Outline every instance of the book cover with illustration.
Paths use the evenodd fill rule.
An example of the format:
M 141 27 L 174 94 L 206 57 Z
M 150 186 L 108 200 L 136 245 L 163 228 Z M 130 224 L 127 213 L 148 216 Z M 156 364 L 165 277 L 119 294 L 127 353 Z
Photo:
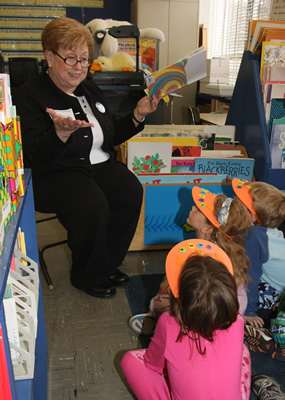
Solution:
M 252 181 L 255 160 L 250 158 L 224 158 L 226 159 L 218 158 L 196 158 L 195 161 L 194 172 L 199 173 L 215 173 L 225 175 L 229 178 L 238 178 L 250 181 Z
M 150 98 L 160 90 L 163 97 L 191 83 L 198 81 L 207 75 L 206 70 L 206 51 L 203 46 L 202 46 L 175 63 L 146 76 L 145 80 Z
M 166 173 L 170 173 L 171 161 L 172 143 L 170 142 L 161 143 L 157 142 L 150 142 L 146 141 L 142 142 L 138 142 L 134 141 L 129 143 L 128 148 L 127 166 L 134 174 L 138 174 L 151 173 L 156 174 L 162 172 Z
M 172 157 L 200 157 L 201 155 L 201 146 L 173 146 L 172 149 Z
M 263 42 L 262 45 L 261 57 L 260 68 L 260 78 L 262 82 L 263 80 L 263 69 L 266 65 L 266 67 L 279 66 L 284 67 L 285 59 L 285 42 Z

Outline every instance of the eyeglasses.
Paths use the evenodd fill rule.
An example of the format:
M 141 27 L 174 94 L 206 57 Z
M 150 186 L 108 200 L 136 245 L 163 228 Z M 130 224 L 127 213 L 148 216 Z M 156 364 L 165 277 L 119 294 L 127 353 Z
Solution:
M 90 66 L 92 62 L 90 59 L 86 59 L 84 58 L 80 60 L 79 60 L 74 57 L 69 57 L 65 58 L 60 55 L 55 51 L 52 52 L 55 54 L 64 61 L 65 64 L 69 66 L 74 66 L 78 64 L 76 63 L 80 63 L 81 65 L 81 67 L 86 68 Z

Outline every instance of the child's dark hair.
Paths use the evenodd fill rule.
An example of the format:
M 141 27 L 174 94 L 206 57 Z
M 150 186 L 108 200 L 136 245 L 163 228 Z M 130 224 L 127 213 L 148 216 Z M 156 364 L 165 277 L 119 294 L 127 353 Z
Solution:
M 200 354 L 205 354 L 205 349 L 201 348 L 200 336 L 211 342 L 215 339 L 213 337 L 216 330 L 224 330 L 230 327 L 232 323 L 236 321 L 239 308 L 239 304 L 237 296 L 237 289 L 235 281 L 223 263 L 217 261 L 211 257 L 194 255 L 188 258 L 183 267 L 179 280 L 179 300 L 171 295 L 171 315 L 175 316 L 181 328 L 177 341 L 182 340 L 183 335 L 188 335 L 190 339 L 194 340 Z

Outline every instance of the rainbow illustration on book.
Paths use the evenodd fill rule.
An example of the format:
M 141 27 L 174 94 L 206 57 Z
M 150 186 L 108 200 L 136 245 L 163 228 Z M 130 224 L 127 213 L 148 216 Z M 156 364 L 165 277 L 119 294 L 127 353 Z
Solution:
M 169 66 L 163 68 L 145 77 L 148 92 L 151 97 L 161 90 L 162 97 L 200 79 L 206 76 L 206 51 L 202 46 L 186 57 Z

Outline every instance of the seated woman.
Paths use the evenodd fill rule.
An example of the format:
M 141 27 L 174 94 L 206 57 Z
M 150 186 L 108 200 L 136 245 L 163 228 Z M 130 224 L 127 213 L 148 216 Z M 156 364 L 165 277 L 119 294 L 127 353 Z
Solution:
M 93 51 L 94 42 L 90 32 L 85 26 L 70 18 L 56 18 L 47 24 L 42 33 L 42 44 L 47 65 L 46 69 L 21 87 L 13 100 L 21 120 L 24 161 L 25 167 L 32 169 L 33 185 L 36 211 L 47 213 L 55 213 L 68 232 L 68 244 L 72 252 L 71 284 L 94 297 L 111 297 L 116 293 L 115 286 L 127 283 L 128 276 L 118 270 L 126 254 L 136 229 L 142 201 L 142 187 L 134 174 L 114 158 L 114 146 L 126 141 L 143 129 L 145 117 L 156 109 L 161 95 L 150 97 L 146 96 L 139 100 L 134 110 L 121 119 L 117 119 L 110 111 L 100 90 L 93 81 L 87 77 Z

